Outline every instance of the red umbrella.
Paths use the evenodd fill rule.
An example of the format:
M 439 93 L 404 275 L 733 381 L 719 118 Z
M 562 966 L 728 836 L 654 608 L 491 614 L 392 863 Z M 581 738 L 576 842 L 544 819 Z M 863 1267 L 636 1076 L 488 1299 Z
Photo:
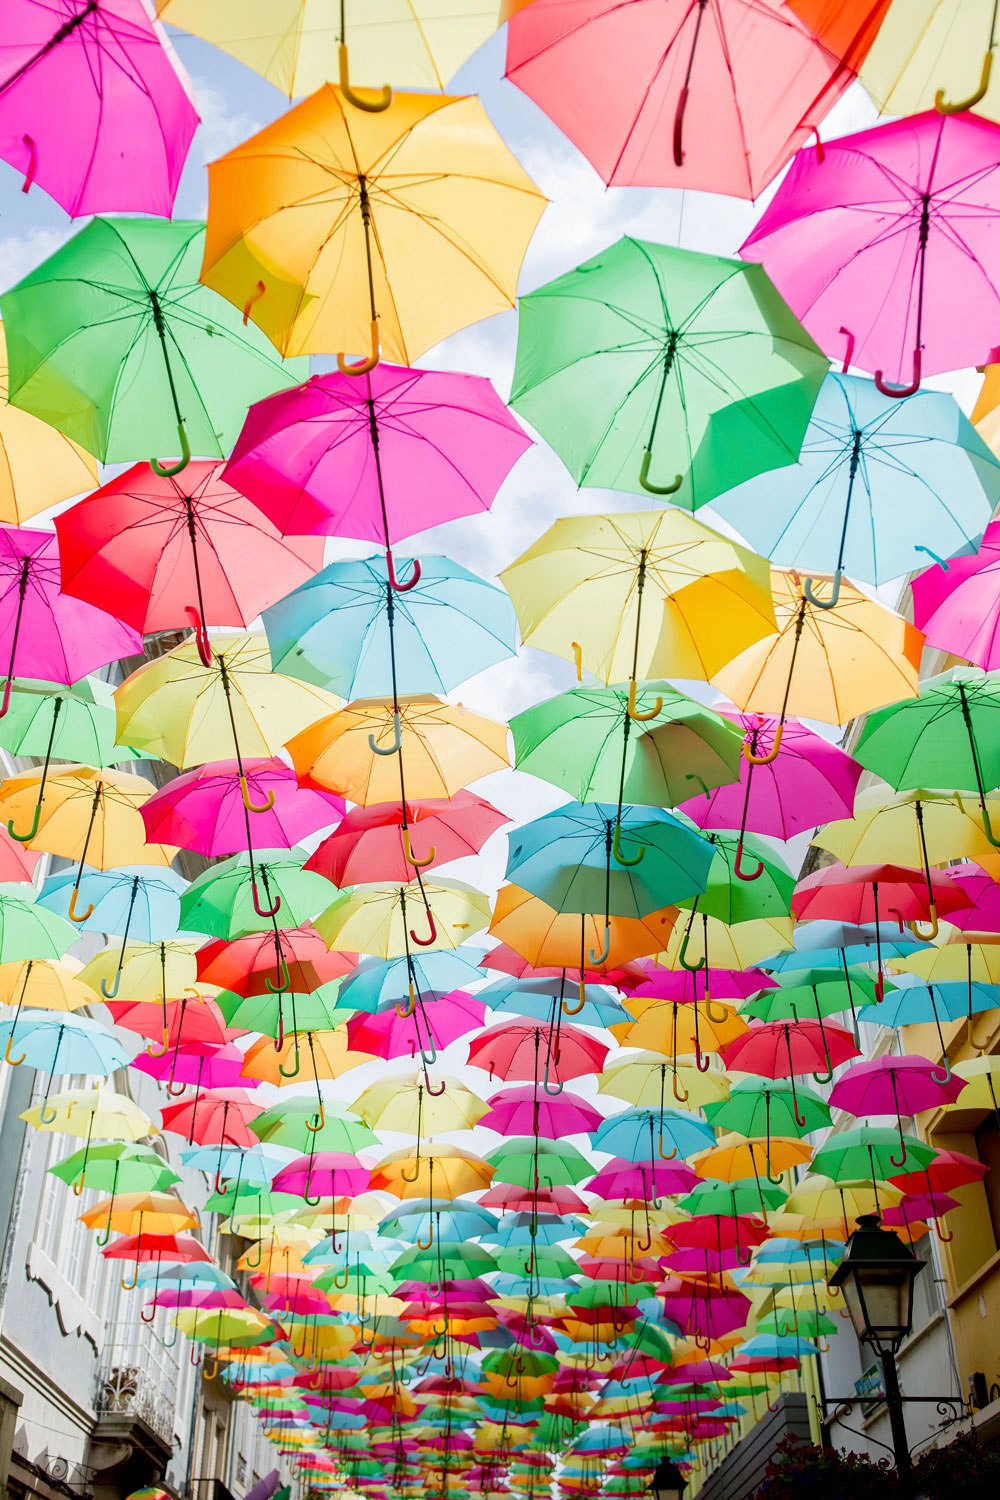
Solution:
M 164 1050 L 150 1055 L 164 1055 L 164 1051 L 181 1047 L 219 1047 L 242 1033 L 228 1029 L 222 1013 L 216 1002 L 207 996 L 193 995 L 163 1003 L 110 1000 L 105 1002 L 116 1024 L 148 1038 L 162 1038 L 166 1030 Z
M 137 1283 L 139 1262 L 155 1261 L 157 1278 L 154 1284 L 154 1299 L 158 1289 L 159 1266 L 164 1260 L 174 1263 L 212 1262 L 213 1258 L 203 1245 L 190 1233 L 166 1234 L 144 1233 L 140 1230 L 139 1234 L 129 1236 L 121 1235 L 100 1252 L 105 1258 L 135 1261 L 135 1274 L 131 1282 L 121 1279 L 122 1290 L 132 1290 Z
M 794 1076 L 811 1072 L 818 1083 L 830 1082 L 835 1067 L 860 1054 L 852 1033 L 840 1026 L 820 1018 L 816 1020 L 782 1021 L 754 1025 L 724 1048 L 721 1055 L 725 1068 L 769 1078 L 792 1078 L 792 1109 L 797 1123 L 804 1129 L 807 1121 L 800 1115 L 794 1085 Z
M 835 863 L 814 872 L 798 883 L 791 899 L 791 911 L 796 920 L 829 919 L 860 924 L 877 923 L 886 916 L 895 917 L 901 929 L 905 921 L 932 920 L 934 907 L 941 916 L 959 910 L 968 905 L 967 898 L 946 873 L 891 864 L 849 866 Z
M 534 967 L 520 954 L 504 943 L 500 943 L 487 952 L 480 962 L 482 967 L 509 975 L 515 978 L 531 977 L 548 978 L 565 976 L 568 982 L 578 985 L 582 978 L 586 984 L 606 984 L 624 987 L 623 981 L 627 980 L 642 983 L 647 976 L 637 961 L 629 961 L 614 969 L 581 971 L 577 968 Z
M 223 462 L 193 460 L 177 476 L 157 476 L 147 463 L 137 464 L 55 518 L 62 569 L 62 592 L 92 603 L 113 599 L 115 616 L 144 634 L 194 624 L 203 656 L 211 657 L 206 626 L 246 626 L 266 607 L 317 572 L 324 562 L 321 538 L 285 537 L 248 499 L 221 479 Z
M 162 1112 L 162 1130 L 186 1136 L 189 1143 L 230 1145 L 245 1148 L 257 1145 L 259 1139 L 249 1130 L 249 1123 L 265 1106 L 254 1099 L 245 1088 L 226 1088 L 209 1091 L 164 1108 Z
M 515 1019 L 489 1029 L 469 1043 L 468 1064 L 485 1069 L 491 1077 L 528 1079 L 541 1084 L 546 1093 L 554 1095 L 560 1092 L 566 1080 L 602 1071 L 609 1048 L 578 1028 L 570 1025 L 563 1026 L 558 1030 Z
M 504 1183 L 494 1183 L 478 1200 L 481 1206 L 508 1212 L 529 1212 L 562 1215 L 574 1215 L 588 1212 L 588 1205 L 578 1194 L 568 1187 L 562 1186 L 551 1188 L 541 1186 L 537 1189 Z
M 351 972 L 357 964 L 357 954 L 330 951 L 317 931 L 308 923 L 299 928 L 253 933 L 228 942 L 220 939 L 205 944 L 196 954 L 198 979 L 245 997 L 287 990 L 308 994 Z
M 324 876 L 341 889 L 352 884 L 384 881 L 406 882 L 412 879 L 414 866 L 439 865 L 478 853 L 492 833 L 511 820 L 483 799 L 462 788 L 450 799 L 407 800 L 405 828 L 401 801 L 353 807 L 334 832 L 319 845 L 303 868 Z M 416 840 L 416 858 L 414 852 L 411 840 Z

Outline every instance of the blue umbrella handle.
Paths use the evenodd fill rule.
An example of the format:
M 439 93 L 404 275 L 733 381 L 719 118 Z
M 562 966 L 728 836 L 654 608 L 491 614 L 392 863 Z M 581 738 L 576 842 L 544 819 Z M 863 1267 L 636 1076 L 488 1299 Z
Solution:
M 944 90 L 940 89 L 936 92 L 934 104 L 937 112 L 944 115 L 952 115 L 965 112 L 971 109 L 984 98 L 989 88 L 993 59 L 993 48 L 991 47 L 984 56 L 980 81 L 977 90 L 965 100 L 952 103 L 946 102 Z
M 678 473 L 671 484 L 664 486 L 658 486 L 649 481 L 648 476 L 652 456 L 650 448 L 645 448 L 639 472 L 639 482 L 643 489 L 652 494 L 661 496 L 676 493 L 681 486 L 684 477 Z
M 337 363 L 340 373 L 351 376 L 357 377 L 365 374 L 376 368 L 380 360 L 378 318 L 373 316 L 370 326 L 371 351 L 369 356 L 355 363 L 350 363 L 342 352 L 337 354 Z
M 402 747 L 400 714 L 397 709 L 393 714 L 393 720 L 394 736 L 393 741 L 388 747 L 382 747 L 378 745 L 375 734 L 370 733 L 368 737 L 369 747 L 374 754 L 385 757 L 399 753 Z
M 350 83 L 348 49 L 345 41 L 340 42 L 338 49 L 339 84 L 344 97 L 355 107 L 367 113 L 380 113 L 388 109 L 392 102 L 393 95 L 391 86 L 387 84 L 383 85 L 378 99 L 370 100 L 356 94 Z
M 921 349 L 917 347 L 913 352 L 912 375 L 911 383 L 906 386 L 895 386 L 884 381 L 882 370 L 877 371 L 874 376 L 874 382 L 880 393 L 886 396 L 899 399 L 908 397 L 916 393 L 919 388 L 921 379 L 922 355 Z
M 812 588 L 813 579 L 811 577 L 803 580 L 803 594 L 810 604 L 817 608 L 828 610 L 835 608 L 838 602 L 842 578 L 842 571 L 839 567 L 833 575 L 831 596 L 827 599 L 822 599 L 815 595 Z
M 108 989 L 106 980 L 101 979 L 100 984 L 101 995 L 107 1000 L 113 999 L 117 995 L 121 978 L 121 967 L 116 969 L 113 985 Z
M 596 955 L 592 948 L 588 950 L 588 960 L 591 965 L 596 968 L 604 964 L 609 957 L 611 936 L 610 923 L 605 923 L 603 946 L 600 953 Z
M 153 458 L 148 461 L 152 472 L 158 477 L 172 477 L 183 471 L 191 461 L 191 449 L 183 421 L 179 421 L 177 427 L 181 456 L 177 463 L 170 465 L 161 465 L 157 459 Z
M 950 566 L 948 561 L 940 556 L 930 548 L 925 545 L 915 544 L 914 551 L 926 553 L 943 571 L 949 571 Z

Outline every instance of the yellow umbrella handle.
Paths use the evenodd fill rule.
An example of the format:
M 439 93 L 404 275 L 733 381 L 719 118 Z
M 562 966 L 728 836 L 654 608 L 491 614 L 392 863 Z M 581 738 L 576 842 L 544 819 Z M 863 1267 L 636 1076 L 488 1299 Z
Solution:
M 339 371 L 343 374 L 351 376 L 359 376 L 368 373 L 378 365 L 380 359 L 378 329 L 378 319 L 373 317 L 370 326 L 371 350 L 370 356 L 354 364 L 347 361 L 343 353 L 337 353 L 337 362 Z
M 271 810 L 274 806 L 275 796 L 274 789 L 269 789 L 264 804 L 257 804 L 251 801 L 246 774 L 241 772 L 239 779 L 243 804 L 248 811 L 256 813 L 263 813 Z
M 403 851 L 407 862 L 417 868 L 421 868 L 432 863 L 437 854 L 436 846 L 431 845 L 426 856 L 418 859 L 413 855 L 410 839 L 409 829 L 404 827 L 402 831 L 403 839 Z
M 395 1006 L 395 1013 L 401 1019 L 407 1019 L 414 1014 L 415 1004 L 415 995 L 413 982 L 410 980 L 409 987 L 408 1000 L 406 1005 L 402 1010 L 397 1002 Z
M 939 920 L 935 902 L 930 902 L 928 908 L 930 924 L 930 929 L 926 932 L 920 930 L 920 923 L 916 921 L 909 923 L 913 936 L 923 941 L 931 942 L 937 937 L 939 929 Z
M 756 766 L 770 764 L 775 760 L 780 750 L 783 734 L 784 725 L 779 725 L 776 730 L 771 750 L 765 756 L 757 756 L 751 751 L 748 743 L 744 741 L 742 751 L 744 758 L 750 766 Z
M 372 100 L 366 99 L 356 93 L 351 86 L 349 74 L 349 58 L 347 44 L 341 43 L 338 48 L 339 82 L 341 90 L 347 100 L 357 108 L 370 113 L 383 112 L 391 106 L 393 96 L 391 86 L 387 84 L 382 86 L 379 97 Z
M 630 718 L 636 721 L 643 722 L 654 718 L 662 711 L 662 697 L 658 695 L 654 707 L 648 711 L 639 711 L 636 706 L 636 694 L 637 686 L 634 678 L 629 683 L 629 690 L 627 710 Z
M 577 681 L 582 683 L 582 645 L 574 640 L 571 645 L 574 655 L 574 659 L 576 671 Z
M 74 886 L 69 903 L 68 914 L 71 920 L 76 923 L 81 923 L 86 921 L 90 916 L 94 909 L 93 904 L 89 904 L 85 912 L 81 914 L 76 912 L 76 903 L 79 893 L 79 886 Z
M 983 99 L 989 88 L 994 53 L 992 46 L 984 56 L 980 81 L 978 89 L 965 100 L 952 103 L 946 102 L 944 89 L 937 90 L 935 97 L 935 108 L 939 114 L 952 115 L 968 111 Z

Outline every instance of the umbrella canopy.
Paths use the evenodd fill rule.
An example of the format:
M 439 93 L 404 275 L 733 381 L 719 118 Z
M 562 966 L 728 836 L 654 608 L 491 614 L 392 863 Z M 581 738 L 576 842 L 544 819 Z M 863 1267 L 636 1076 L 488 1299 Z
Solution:
M 71 685 L 22 678 L 13 680 L 7 711 L 0 722 L 0 743 L 13 754 L 32 756 L 43 761 L 55 758 L 98 767 L 105 767 L 145 757 L 134 749 L 116 744 L 116 721 L 112 686 L 96 676 L 88 676 Z
M 9 404 L 9 378 L 5 332 L 0 325 L 0 514 L 0 520 L 19 526 L 39 512 L 93 487 L 97 482 L 97 463 L 89 453 L 38 418 Z
M 415 836 L 424 861 L 421 868 L 477 854 L 489 837 L 510 819 L 484 799 L 461 787 L 450 797 L 407 801 L 404 812 L 403 803 L 387 802 L 352 808 L 339 825 L 314 851 L 304 868 L 317 871 L 340 888 L 353 884 L 394 880 L 408 882 L 414 867 L 406 851 Z
M 206 932 L 228 941 L 256 931 L 267 930 L 280 913 L 280 926 L 295 929 L 314 918 L 329 900 L 333 889 L 326 879 L 302 869 L 304 850 L 264 850 L 255 856 L 243 853 L 211 866 L 186 888 L 181 899 L 181 927 L 196 932 Z
M 249 402 L 294 381 L 300 367 L 282 365 L 264 337 L 242 324 L 239 313 L 199 281 L 205 226 L 196 222 L 96 218 L 0 299 L 9 356 L 9 400 L 49 423 L 105 462 L 131 461 L 170 451 L 221 457 L 234 440 Z
M 343 892 L 316 918 L 315 927 L 331 947 L 347 948 L 386 959 L 409 953 L 411 943 L 434 950 L 458 948 L 466 938 L 488 924 L 491 904 L 484 894 L 461 882 L 438 880 L 432 884 L 421 879 L 405 885 L 382 884 L 356 887 L 353 891 Z
M 255 808 L 252 826 L 255 840 L 265 847 L 291 847 L 303 838 L 340 821 L 345 805 L 337 794 L 299 787 L 293 770 L 278 758 L 212 761 L 175 778 L 158 790 L 140 810 L 150 840 L 160 839 L 210 857 L 234 854 L 248 848 L 243 783 Z
M 578 482 L 642 494 L 679 493 L 678 503 L 692 510 L 743 480 L 796 460 L 828 362 L 763 274 L 749 276 L 739 262 L 626 237 L 587 262 L 522 299 L 512 404 L 554 447 Z
M 311 97 L 209 167 L 209 231 L 202 273 L 206 284 L 221 292 L 265 331 L 283 355 L 334 350 L 380 354 L 408 365 L 443 336 L 513 304 L 521 259 L 546 202 L 497 133 L 478 99 L 429 94 L 397 95 L 390 107 L 375 113 L 356 106 L 343 91 L 326 82 Z
M 938 100 L 952 108 L 972 109 L 995 120 L 998 109 L 997 81 L 992 81 L 987 61 L 992 59 L 997 34 L 989 5 L 968 7 L 950 0 L 931 0 L 916 11 L 890 4 L 861 67 L 862 81 L 881 111 L 896 115 L 909 115 L 933 108 Z M 795 0 L 794 9 L 803 16 L 802 0 Z
M 912 581 L 914 622 L 925 634 L 929 644 L 964 658 L 974 665 L 989 671 L 1000 665 L 1000 648 L 996 634 L 1000 626 L 1000 607 L 994 582 L 1000 563 L 1000 523 L 994 522 L 987 527 L 975 555 L 952 559 L 946 570 L 937 565 L 929 567 Z

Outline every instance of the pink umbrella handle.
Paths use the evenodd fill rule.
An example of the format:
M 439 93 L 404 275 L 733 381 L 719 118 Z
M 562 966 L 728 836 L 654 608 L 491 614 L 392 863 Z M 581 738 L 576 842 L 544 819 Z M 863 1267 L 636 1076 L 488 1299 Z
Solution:
M 369 113 L 379 113 L 389 109 L 393 96 L 391 85 L 386 84 L 382 86 L 379 97 L 373 100 L 365 98 L 355 92 L 350 83 L 348 47 L 342 40 L 338 47 L 339 84 L 342 94 L 354 107 Z
M 12 687 L 12 678 L 8 676 L 5 683 L 2 701 L 0 701 L 0 718 L 4 717 L 9 710 Z
M 842 373 L 847 373 L 852 360 L 855 346 L 855 336 L 850 330 L 841 325 L 839 332 L 845 336 L 847 340 L 847 346 L 842 367 Z
M 447 1086 L 446 1080 L 443 1079 L 439 1087 L 432 1086 L 427 1076 L 425 1068 L 425 1087 L 428 1094 L 433 1097 L 440 1097 L 446 1092 Z
M 275 896 L 275 903 L 273 907 L 269 909 L 263 908 L 260 903 L 258 888 L 256 881 L 252 881 L 251 885 L 253 905 L 257 915 L 263 918 L 269 918 L 275 916 L 280 909 L 281 905 L 281 900 L 280 896 Z
M 741 864 L 744 848 L 743 839 L 737 842 L 734 872 L 741 881 L 751 882 L 761 877 L 764 870 L 764 860 L 758 860 L 756 870 L 751 873 L 743 870 Z
M 183 471 L 188 465 L 191 459 L 191 450 L 183 421 L 179 421 L 177 427 L 181 456 L 175 464 L 162 466 L 156 458 L 149 459 L 149 464 L 152 471 L 158 477 L 172 477 Z
M 875 372 L 874 383 L 881 394 L 889 397 L 901 399 L 913 395 L 919 389 L 921 378 L 922 354 L 919 347 L 913 351 L 912 382 L 906 386 L 897 386 L 885 383 L 882 370 Z
M 207 630 L 197 609 L 193 606 L 186 606 L 185 611 L 192 621 L 198 653 L 203 666 L 209 668 L 212 664 L 212 652 Z
M 437 931 L 432 911 L 428 906 L 426 909 L 430 935 L 425 938 L 418 936 L 414 930 L 410 930 L 409 935 L 413 942 L 420 946 L 430 946 L 437 940 Z
M 373 316 L 370 327 L 371 352 L 369 356 L 353 364 L 347 361 L 343 353 L 337 353 L 337 365 L 341 374 L 358 377 L 374 370 L 380 361 L 378 319 Z
M 243 313 L 243 326 L 246 327 L 249 321 L 250 311 L 253 306 L 266 293 L 266 284 L 261 280 L 257 280 L 255 291 L 247 301 L 244 306 Z
M 971 109 L 984 98 L 989 88 L 993 59 L 993 48 L 991 47 L 984 56 L 980 80 L 977 90 L 965 100 L 949 103 L 945 99 L 944 89 L 940 89 L 936 92 L 934 104 L 938 113 L 945 115 L 952 115 L 965 112 Z
M 413 565 L 413 571 L 411 576 L 405 583 L 400 581 L 395 572 L 394 561 L 391 549 L 386 549 L 386 561 L 388 578 L 391 588 L 396 592 L 404 593 L 413 589 L 419 582 L 422 575 L 422 568 L 419 559 L 412 559 Z

